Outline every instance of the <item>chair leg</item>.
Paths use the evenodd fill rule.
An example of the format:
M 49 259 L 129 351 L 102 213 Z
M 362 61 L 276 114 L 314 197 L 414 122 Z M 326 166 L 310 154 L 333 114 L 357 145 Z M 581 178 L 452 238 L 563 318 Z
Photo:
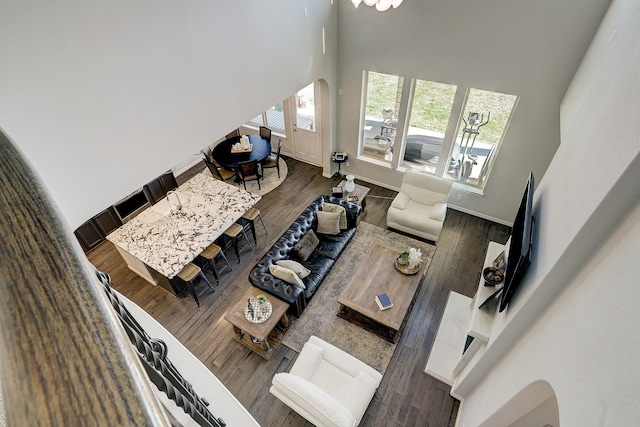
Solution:
M 243 233 L 245 240 L 246 240 L 248 245 L 251 251 L 252 249 L 252 247 L 248 238 L 244 230 L 244 229 L 243 227 L 242 232 Z
M 215 290 L 213 286 L 204 273 L 201 271 L 199 274 L 206 282 L 211 289 L 215 292 Z
M 255 226 L 255 221 L 248 221 L 250 226 L 251 231 L 253 235 L 254 241 L 254 243 L 257 247 L 257 242 Z
M 266 234 L 268 234 L 268 232 L 265 225 L 263 220 L 261 214 L 258 214 L 258 218 L 259 218 L 262 224 Z
M 237 238 L 235 237 L 233 238 L 232 239 L 232 244 L 234 248 L 235 253 L 238 261 L 238 263 L 240 263 L 240 259 L 238 245 Z
M 214 277 L 216 281 L 216 284 L 219 285 L 219 279 L 215 265 L 215 259 L 212 259 L 208 261 L 212 269 Z M 223 250 L 219 251 L 222 252 L 222 251 Z
M 195 289 L 193 282 L 193 280 L 190 280 L 187 284 L 189 287 L 193 297 L 196 302 L 198 307 L 200 307 L 200 305 L 196 290 Z
M 230 271 L 234 270 L 233 269 L 225 254 L 223 250 L 220 253 L 220 254 L 223 258 L 228 267 L 229 267 Z

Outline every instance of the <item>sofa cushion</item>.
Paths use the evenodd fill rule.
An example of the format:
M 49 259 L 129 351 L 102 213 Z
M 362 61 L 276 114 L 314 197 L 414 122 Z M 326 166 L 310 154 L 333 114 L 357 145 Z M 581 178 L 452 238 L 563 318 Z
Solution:
M 288 269 L 293 271 L 301 279 L 303 279 L 309 275 L 311 271 L 298 262 L 293 260 L 280 260 L 275 263 L 280 266 Z
M 356 419 L 358 423 L 366 410 L 376 391 L 379 385 L 379 381 L 362 371 L 359 371 L 349 386 L 342 399 L 341 402 L 350 412 Z
M 317 230 L 316 230 L 319 234 L 323 234 L 334 235 L 340 233 L 340 218 L 341 214 L 338 212 L 334 212 L 318 211 L 316 215 L 317 215 Z
M 347 229 L 347 220 L 346 211 L 344 207 L 332 203 L 324 202 L 321 209 L 325 212 L 340 212 L 340 217 L 339 226 L 341 230 Z
M 316 250 L 319 255 L 336 260 L 344 250 L 355 233 L 356 229 L 353 228 L 344 230 L 335 235 L 322 234 L 318 236 L 320 242 Z
M 306 287 L 304 294 L 307 301 L 310 300 L 313 295 L 335 263 L 335 260 L 321 255 L 316 251 L 310 256 L 308 260 L 302 264 L 312 272 L 302 280 Z
M 298 287 L 305 289 L 306 287 L 302 281 L 295 272 L 289 269 L 282 267 L 278 265 L 270 265 L 269 269 L 272 275 Z
M 351 413 L 334 398 L 312 383 L 302 378 L 286 373 L 277 373 L 272 380 L 272 385 L 281 393 L 286 396 L 303 410 L 312 415 L 316 420 L 328 420 L 329 422 L 338 426 L 351 427 L 355 425 L 355 420 Z
M 301 261 L 306 261 L 319 244 L 319 239 L 312 230 L 308 230 L 293 247 L 291 251 L 291 256 Z

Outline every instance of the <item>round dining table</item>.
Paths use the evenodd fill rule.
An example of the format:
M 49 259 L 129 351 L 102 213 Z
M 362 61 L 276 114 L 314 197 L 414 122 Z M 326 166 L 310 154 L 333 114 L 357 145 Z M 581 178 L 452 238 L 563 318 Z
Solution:
M 221 142 L 212 149 L 212 156 L 220 165 L 230 169 L 236 170 L 239 168 L 238 163 L 247 161 L 256 160 L 260 162 L 270 155 L 271 151 L 271 143 L 267 140 L 258 135 L 247 135 L 252 146 L 252 150 L 248 152 L 231 153 L 232 146 L 240 141 L 240 137 L 232 137 Z

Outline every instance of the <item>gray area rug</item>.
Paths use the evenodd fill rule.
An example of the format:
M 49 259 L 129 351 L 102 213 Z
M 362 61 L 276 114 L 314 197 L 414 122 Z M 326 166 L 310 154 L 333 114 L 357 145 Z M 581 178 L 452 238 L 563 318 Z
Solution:
M 300 352 L 304 344 L 311 335 L 315 335 L 354 356 L 384 374 L 397 346 L 337 316 L 339 309 L 338 298 L 348 283 L 354 270 L 364 257 L 375 240 L 398 248 L 398 252 L 407 247 L 420 248 L 428 268 L 436 248 L 434 246 L 361 221 L 354 237 L 323 282 L 300 318 L 290 317 L 292 324 L 282 343 L 295 351 Z

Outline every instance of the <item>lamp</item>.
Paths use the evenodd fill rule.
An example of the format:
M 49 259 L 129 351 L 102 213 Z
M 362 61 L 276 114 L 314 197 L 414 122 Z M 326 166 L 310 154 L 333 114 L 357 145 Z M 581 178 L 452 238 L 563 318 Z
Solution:
M 397 8 L 404 0 L 351 0 L 354 7 L 357 8 L 363 1 L 365 5 L 370 6 L 375 6 L 376 10 L 381 11 L 385 11 L 391 8 Z

